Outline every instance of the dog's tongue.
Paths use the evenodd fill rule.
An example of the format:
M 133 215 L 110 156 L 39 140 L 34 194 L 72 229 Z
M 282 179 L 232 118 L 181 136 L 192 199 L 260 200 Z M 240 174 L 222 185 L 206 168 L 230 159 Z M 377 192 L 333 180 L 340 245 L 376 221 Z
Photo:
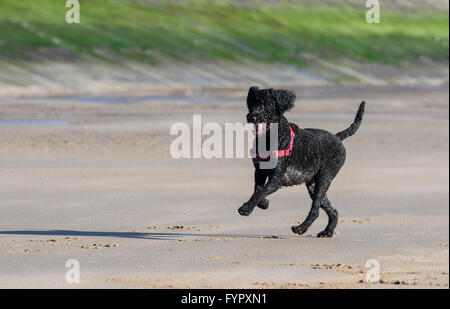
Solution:
M 258 123 L 254 125 L 256 126 L 255 127 L 256 135 L 258 135 L 262 133 L 264 128 L 264 124 L 262 123 Z

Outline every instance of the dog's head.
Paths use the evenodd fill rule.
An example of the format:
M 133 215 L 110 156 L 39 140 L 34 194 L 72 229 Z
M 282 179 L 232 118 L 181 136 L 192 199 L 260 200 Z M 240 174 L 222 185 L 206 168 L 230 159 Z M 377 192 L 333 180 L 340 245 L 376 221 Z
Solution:
M 247 105 L 249 112 L 247 115 L 247 122 L 255 125 L 256 134 L 263 134 L 264 128 L 268 128 L 270 123 L 278 123 L 285 112 L 293 108 L 296 97 L 292 91 L 280 89 L 258 89 L 258 87 L 250 87 L 247 98 Z

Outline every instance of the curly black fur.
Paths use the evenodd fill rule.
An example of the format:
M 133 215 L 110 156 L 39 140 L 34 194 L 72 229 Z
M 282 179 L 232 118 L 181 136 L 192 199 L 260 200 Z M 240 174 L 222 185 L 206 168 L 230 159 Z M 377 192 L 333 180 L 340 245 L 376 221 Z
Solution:
M 255 181 L 254 192 L 250 199 L 238 209 L 239 215 L 248 216 L 256 206 L 262 209 L 268 209 L 269 202 L 266 198 L 269 194 L 273 193 L 283 186 L 290 186 L 305 183 L 312 201 L 311 209 L 306 219 L 300 225 L 292 226 L 292 231 L 300 235 L 306 232 L 319 215 L 319 207 L 327 213 L 329 220 L 325 230 L 319 233 L 317 237 L 332 237 L 338 218 L 338 212 L 331 204 L 326 194 L 331 183 L 345 162 L 346 152 L 342 140 L 356 133 L 361 123 L 364 112 L 365 102 L 361 103 L 353 124 L 348 128 L 336 134 L 320 129 L 300 129 L 295 123 L 289 123 L 283 114 L 294 106 L 296 96 L 292 91 L 280 89 L 259 89 L 255 87 L 251 87 L 248 92 L 247 103 L 248 108 L 247 121 L 254 124 L 263 123 L 278 123 L 278 149 L 288 149 L 291 136 L 289 126 L 294 130 L 295 136 L 292 153 L 288 156 L 278 158 L 277 166 L 272 169 L 260 169 L 260 162 L 254 161 L 255 172 L 254 177 Z

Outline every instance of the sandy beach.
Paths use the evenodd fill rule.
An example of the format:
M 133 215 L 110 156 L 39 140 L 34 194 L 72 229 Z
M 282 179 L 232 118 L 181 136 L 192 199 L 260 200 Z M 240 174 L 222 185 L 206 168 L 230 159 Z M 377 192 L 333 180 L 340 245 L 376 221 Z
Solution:
M 304 236 L 292 234 L 290 227 L 307 216 L 311 202 L 304 186 L 285 188 L 270 196 L 269 210 L 256 209 L 249 217 L 240 217 L 236 209 L 249 198 L 253 187 L 253 168 L 250 159 L 172 159 L 168 148 L 174 137 L 169 135 L 170 126 L 178 121 L 191 123 L 193 114 L 201 114 L 203 122 L 245 122 L 245 90 L 199 92 L 186 96 L 136 98 L 130 95 L 120 97 L 0 98 L 0 288 L 415 288 L 449 288 L 449 107 L 447 87 L 323 87 L 295 89 L 298 96 L 296 108 L 286 116 L 301 127 L 316 127 L 336 132 L 350 125 L 360 100 L 368 101 L 365 118 L 358 134 L 346 140 L 347 162 L 329 190 L 329 196 L 340 215 L 336 235 L 329 240 L 314 237 L 327 223 L 324 211 Z M 380 283 L 365 283 L 366 261 L 375 258 L 380 262 Z M 66 263 L 71 258 L 80 262 L 80 284 L 66 283 Z

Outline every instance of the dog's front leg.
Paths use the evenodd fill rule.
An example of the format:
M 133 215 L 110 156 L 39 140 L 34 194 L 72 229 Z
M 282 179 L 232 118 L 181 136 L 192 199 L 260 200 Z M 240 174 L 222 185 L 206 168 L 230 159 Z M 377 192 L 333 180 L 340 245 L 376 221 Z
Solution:
M 255 166 L 254 181 L 255 181 L 254 190 L 253 194 L 258 190 L 262 189 L 267 179 L 268 178 L 265 170 L 262 170 L 256 167 Z M 269 201 L 265 198 L 264 198 L 256 205 L 261 209 L 268 209 L 269 205 Z
M 282 181 L 282 177 L 284 174 L 283 170 L 285 170 L 280 167 L 276 167 L 273 171 L 269 176 L 267 183 L 263 187 L 255 185 L 255 191 L 250 199 L 245 203 L 238 209 L 239 214 L 244 216 L 248 216 L 258 204 L 263 202 L 266 196 L 277 191 L 281 187 Z

